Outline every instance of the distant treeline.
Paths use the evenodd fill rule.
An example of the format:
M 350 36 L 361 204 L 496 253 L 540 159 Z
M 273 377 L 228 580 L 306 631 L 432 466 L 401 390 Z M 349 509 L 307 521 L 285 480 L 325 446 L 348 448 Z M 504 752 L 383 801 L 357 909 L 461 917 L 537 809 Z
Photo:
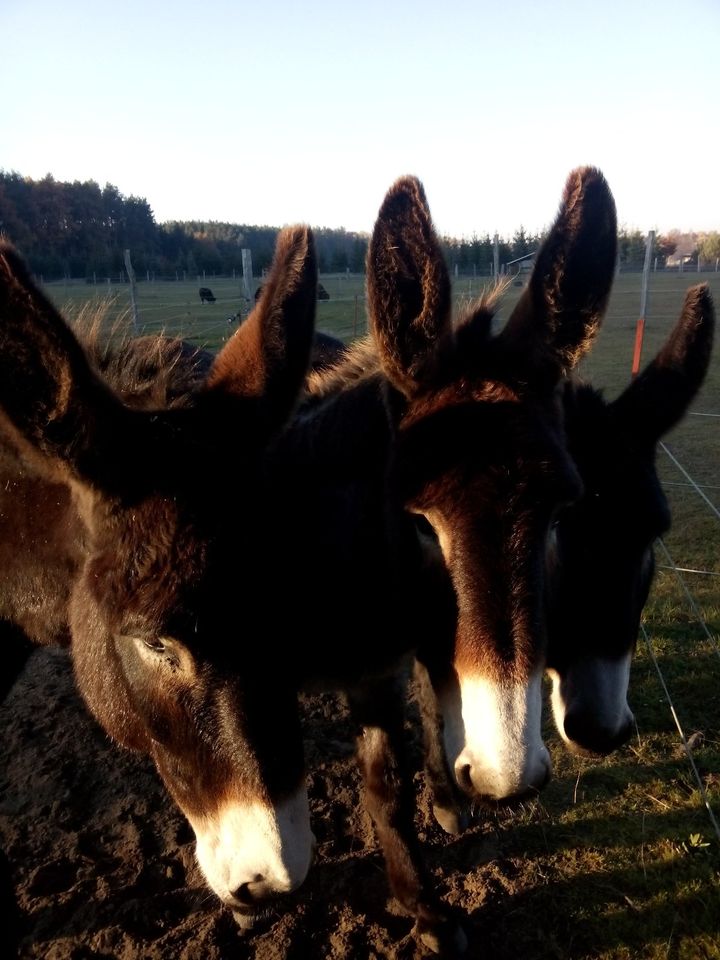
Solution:
M 250 248 L 254 272 L 259 273 L 271 263 L 278 228 L 213 222 L 173 222 L 157 224 L 147 199 L 122 195 L 115 185 L 107 184 L 102 188 L 94 181 L 59 182 L 49 175 L 38 181 L 0 170 L 0 229 L 19 249 L 35 273 L 48 280 L 66 277 L 79 278 L 119 277 L 124 275 L 124 251 L 129 248 L 136 276 L 143 279 L 148 272 L 158 277 L 188 276 L 241 273 L 242 269 L 242 248 Z M 340 230 L 321 229 L 314 232 L 322 272 L 363 271 L 367 237 Z
M 157 224 L 147 199 L 124 195 L 111 183 L 102 188 L 94 181 L 59 182 L 49 175 L 38 182 L 14 172 L 0 171 L 0 230 L 17 246 L 35 273 L 47 280 L 64 278 L 124 278 L 124 251 L 129 248 L 137 277 L 173 278 L 241 274 L 243 247 L 251 249 L 255 275 L 270 265 L 278 228 L 211 222 L 171 222 Z M 368 240 L 367 235 L 338 229 L 314 228 L 320 273 L 363 272 Z M 493 240 L 488 234 L 467 239 L 443 238 L 448 264 L 462 274 L 489 275 L 493 261 Z M 503 265 L 535 250 L 543 238 L 526 233 L 521 226 L 512 238 L 499 241 L 499 260 Z M 646 241 L 640 232 L 620 234 L 621 263 L 642 262 Z M 658 253 L 665 255 L 660 248 L 663 238 L 658 238 Z

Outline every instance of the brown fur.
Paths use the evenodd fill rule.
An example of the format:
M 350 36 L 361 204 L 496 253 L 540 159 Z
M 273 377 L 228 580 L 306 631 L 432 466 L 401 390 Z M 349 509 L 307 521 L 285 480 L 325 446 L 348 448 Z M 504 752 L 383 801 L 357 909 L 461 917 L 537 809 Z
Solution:
M 171 793 L 190 816 L 212 816 L 228 795 L 256 794 L 266 804 L 296 790 L 302 779 L 301 747 L 294 740 L 282 771 L 261 780 L 258 771 L 272 749 L 269 730 L 250 739 L 243 733 L 247 706 L 267 669 L 265 649 L 255 650 L 236 633 L 238 583 L 248 583 L 252 623 L 260 623 L 266 606 L 262 469 L 269 445 L 290 416 L 307 369 L 313 328 L 316 269 L 311 233 L 303 227 L 281 233 L 268 292 L 247 327 L 240 328 L 219 360 L 219 374 L 206 376 L 208 358 L 182 344 L 161 338 L 127 342 L 106 350 L 97 337 L 93 348 L 82 345 L 49 301 L 37 290 L 18 255 L 6 245 L 0 249 L 0 404 L 2 427 L 0 521 L 9 572 L 0 590 L 0 632 L 10 643 L 20 627 L 39 642 L 70 640 L 77 684 L 91 712 L 114 740 L 152 756 Z M 229 508 L 236 496 L 257 508 L 249 517 Z M 292 735 L 298 721 L 293 713 L 285 723 Z M 283 724 L 283 706 L 272 711 Z
M 711 354 L 714 329 L 714 309 L 708 288 L 704 284 L 688 290 L 680 317 L 657 355 L 613 403 L 589 385 L 568 381 L 562 394 L 569 448 L 577 465 L 585 489 L 582 497 L 557 515 L 553 549 L 549 558 L 548 607 L 548 666 L 565 684 L 578 666 L 588 659 L 618 660 L 634 651 L 641 616 L 654 574 L 653 543 L 670 526 L 670 511 L 655 468 L 656 449 L 661 437 L 683 417 L 704 380 Z M 606 755 L 633 735 L 632 716 L 621 729 L 603 725 L 593 689 L 584 697 L 575 682 L 573 701 L 564 719 L 564 733 L 577 750 Z

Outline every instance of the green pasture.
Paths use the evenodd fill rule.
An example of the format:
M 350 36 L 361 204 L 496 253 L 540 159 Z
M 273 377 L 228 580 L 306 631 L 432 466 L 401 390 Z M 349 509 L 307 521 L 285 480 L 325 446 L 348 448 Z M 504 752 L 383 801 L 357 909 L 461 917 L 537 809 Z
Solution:
M 227 318 L 246 317 L 252 304 L 244 298 L 241 279 L 225 278 L 207 278 L 196 281 L 141 281 L 137 284 L 136 305 L 138 317 L 137 333 L 163 332 L 187 338 L 211 349 L 217 349 L 235 328 L 235 320 L 230 324 Z M 319 278 L 330 296 L 328 301 L 318 301 L 317 321 L 319 329 L 334 333 L 346 341 L 365 331 L 364 276 L 340 274 Z M 45 288 L 56 304 L 70 316 L 76 315 L 81 308 L 103 307 L 109 325 L 118 319 L 132 327 L 133 323 L 129 284 L 88 284 L 81 280 L 48 284 Z M 200 285 L 209 287 L 216 298 L 216 302 L 202 304 L 198 293 Z
M 658 572 L 643 623 L 648 638 L 639 637 L 630 698 L 637 718 L 637 734 L 631 743 L 606 760 L 593 762 L 570 757 L 547 721 L 546 738 L 554 758 L 555 778 L 540 798 L 517 813 L 499 812 L 481 832 L 493 834 L 497 856 L 481 867 L 487 876 L 488 957 L 618 960 L 720 958 L 720 840 L 706 808 L 706 799 L 720 822 L 720 357 L 718 346 L 703 390 L 691 413 L 664 441 L 679 466 L 661 449 L 657 460 L 673 513 L 673 527 L 657 550 Z M 228 336 L 227 316 L 248 308 L 239 298 L 239 281 L 206 278 L 218 301 L 201 306 L 195 283 L 139 283 L 138 302 L 142 331 L 163 329 L 215 348 Z M 629 380 L 640 298 L 640 274 L 619 274 L 600 336 L 581 373 L 613 399 Z M 651 276 L 642 363 L 651 358 L 678 317 L 686 287 L 707 281 L 720 305 L 720 273 L 658 273 Z M 366 329 L 362 276 L 321 277 L 331 299 L 318 304 L 318 328 L 349 340 Z M 48 288 L 55 301 L 73 313 L 103 287 L 59 285 Z M 462 279 L 455 286 L 458 300 L 479 294 L 482 281 Z M 115 287 L 113 313 L 128 311 L 128 289 Z M 510 285 L 500 315 L 505 317 L 522 288 Z M 674 719 L 691 740 L 697 780 Z M 674 566 L 702 572 L 676 574 Z

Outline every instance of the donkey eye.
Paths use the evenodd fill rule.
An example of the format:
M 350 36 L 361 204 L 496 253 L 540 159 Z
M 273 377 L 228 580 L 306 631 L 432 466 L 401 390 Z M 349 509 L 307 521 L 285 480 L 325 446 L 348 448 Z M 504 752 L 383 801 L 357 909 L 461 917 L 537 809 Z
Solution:
M 422 514 L 414 514 L 413 517 L 418 532 L 425 536 L 435 539 L 437 539 L 436 531 L 428 519 Z
M 149 649 L 157 653 L 163 653 L 166 649 L 166 644 L 164 640 L 160 638 L 143 638 L 144 645 Z
M 145 649 L 152 652 L 153 661 L 155 664 L 162 665 L 164 669 L 169 669 L 174 672 L 181 668 L 181 662 L 180 651 L 177 644 L 165 637 L 142 637 L 142 644 Z
M 195 666 L 192 654 L 184 644 L 172 636 L 160 636 L 152 634 L 145 634 L 140 629 L 135 633 L 128 632 L 117 637 L 119 653 L 128 670 L 133 671 L 143 664 L 145 669 L 165 671 L 170 670 L 173 674 L 189 677 L 194 676 Z

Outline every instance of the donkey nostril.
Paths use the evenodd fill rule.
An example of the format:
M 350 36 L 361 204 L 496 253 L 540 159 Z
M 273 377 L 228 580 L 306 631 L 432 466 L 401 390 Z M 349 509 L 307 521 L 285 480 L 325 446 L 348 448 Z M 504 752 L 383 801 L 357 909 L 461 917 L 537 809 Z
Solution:
M 240 884 L 233 893 L 234 899 L 241 904 L 249 906 L 255 903 L 262 893 L 264 877 L 258 874 L 253 881 Z
M 458 786 L 467 793 L 473 793 L 473 785 L 471 775 L 471 764 L 464 764 L 456 769 L 456 775 Z

